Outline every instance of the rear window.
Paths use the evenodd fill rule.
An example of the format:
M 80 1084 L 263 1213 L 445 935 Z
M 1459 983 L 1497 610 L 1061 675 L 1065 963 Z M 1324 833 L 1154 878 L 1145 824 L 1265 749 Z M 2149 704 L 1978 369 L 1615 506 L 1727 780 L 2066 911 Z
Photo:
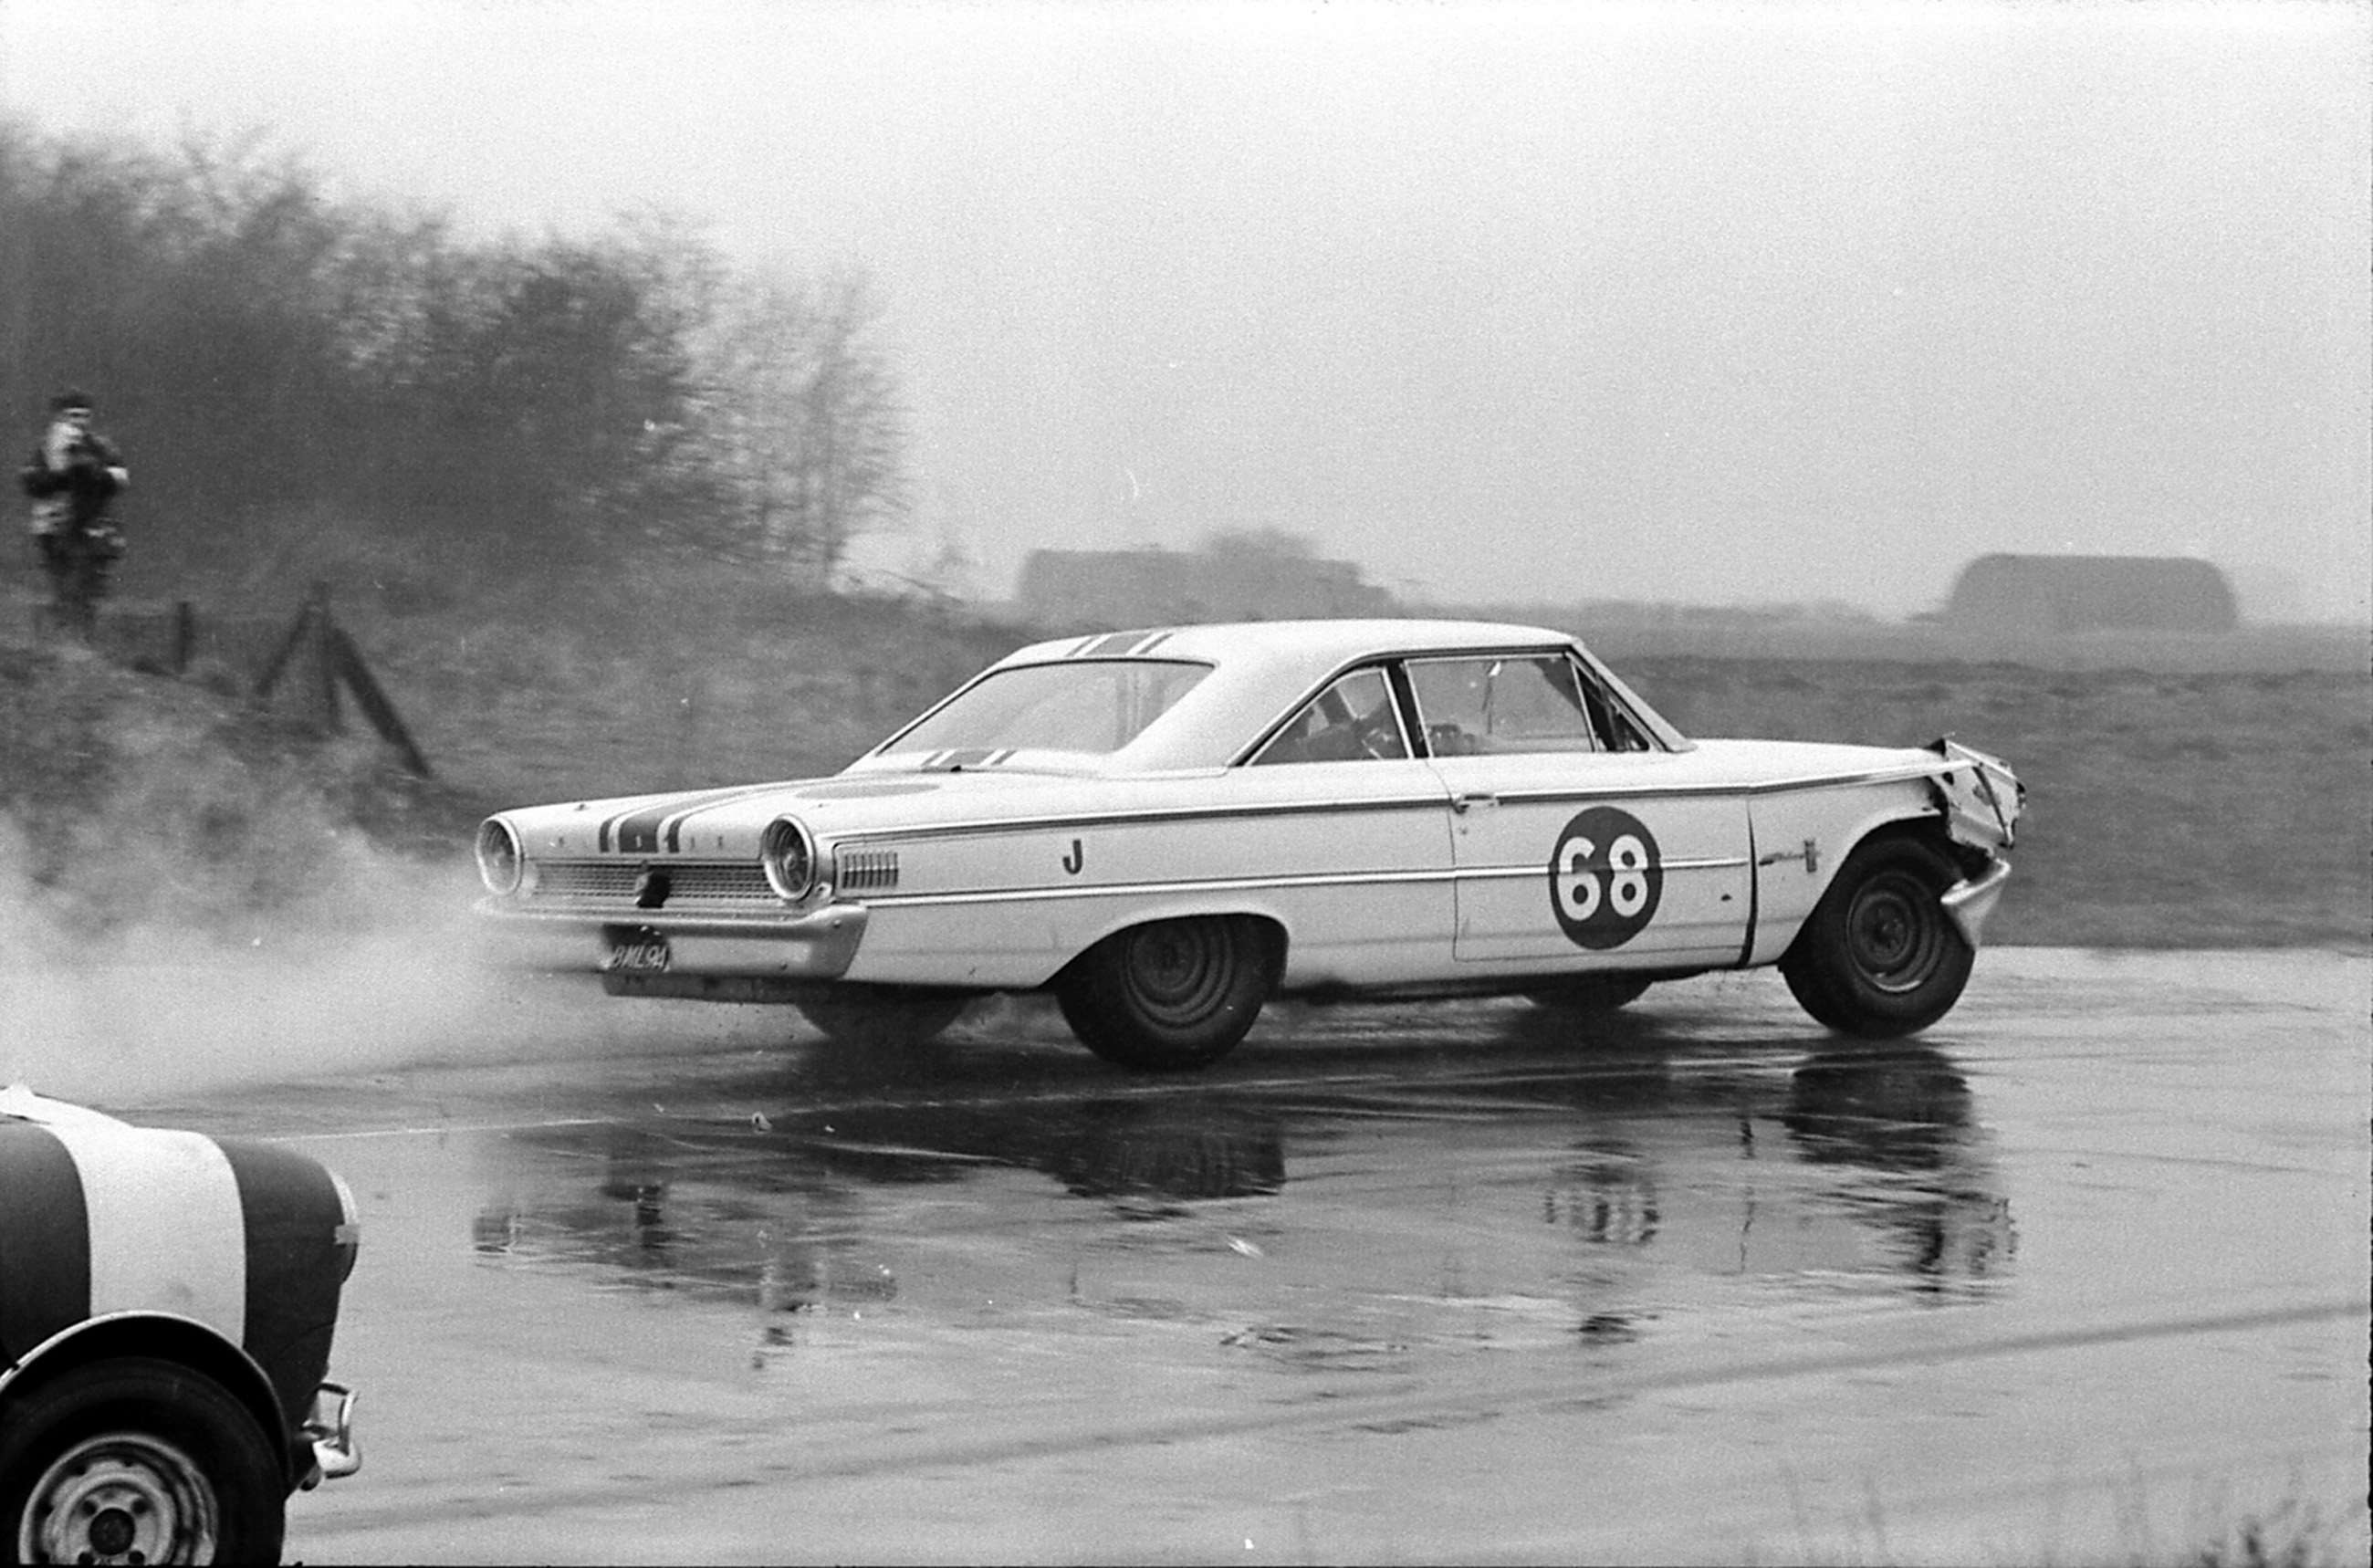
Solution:
M 1128 744 L 1210 673 L 1207 664 L 1179 661 L 1124 660 L 1076 660 L 1049 664 L 1019 666 L 989 673 L 881 749 L 883 756 L 976 748 L 1046 750 L 1105 755 Z

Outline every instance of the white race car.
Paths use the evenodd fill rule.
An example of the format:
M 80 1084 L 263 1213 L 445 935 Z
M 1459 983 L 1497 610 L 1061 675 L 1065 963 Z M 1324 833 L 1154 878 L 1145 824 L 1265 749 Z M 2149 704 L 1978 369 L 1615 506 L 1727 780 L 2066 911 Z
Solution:
M 551 961 L 600 973 L 613 994 L 792 1003 L 827 1036 L 864 1039 L 929 1036 L 983 992 L 1051 990 L 1075 1034 L 1100 1057 L 1139 1070 L 1199 1067 L 1233 1048 L 1268 997 L 1524 995 L 1577 1012 L 1622 1005 L 1657 980 L 1776 963 L 1812 1017 L 1843 1033 L 1891 1036 L 1924 1028 L 1956 1003 L 2003 879 L 2024 790 L 2001 760 L 1949 741 L 1907 749 L 1684 738 L 1574 639 L 1548 629 L 1472 622 L 1352 620 L 1186 626 L 1042 641 L 1004 658 L 830 778 L 507 810 L 483 823 L 475 847 L 492 920 L 566 939 Z

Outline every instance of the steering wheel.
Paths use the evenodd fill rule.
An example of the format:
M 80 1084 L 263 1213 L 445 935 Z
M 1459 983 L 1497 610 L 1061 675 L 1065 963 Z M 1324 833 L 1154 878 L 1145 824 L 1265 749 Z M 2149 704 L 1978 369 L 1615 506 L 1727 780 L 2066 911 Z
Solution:
M 1377 709 L 1354 720 L 1352 734 L 1360 755 L 1366 758 L 1379 760 L 1397 760 L 1407 756 L 1406 749 L 1388 707 L 1380 706 Z

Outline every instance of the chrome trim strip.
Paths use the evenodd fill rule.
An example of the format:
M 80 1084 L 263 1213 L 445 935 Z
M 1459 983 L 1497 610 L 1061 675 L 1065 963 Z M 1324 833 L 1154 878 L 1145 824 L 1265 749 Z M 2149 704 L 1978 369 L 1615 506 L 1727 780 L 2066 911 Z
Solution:
M 1731 795 L 1752 797 L 1797 790 L 1841 789 L 1884 783 L 1918 781 L 1935 777 L 1940 769 L 1908 764 L 1902 767 L 1838 775 L 1811 775 L 1778 780 L 1736 783 L 1677 785 L 1650 783 L 1494 791 L 1502 804 L 1552 804 L 1601 799 L 1669 795 L 1678 797 L 1700 798 Z
M 1451 798 L 1447 794 L 1384 799 L 1339 799 L 1277 804 L 1166 807 L 1011 818 L 983 822 L 953 821 L 848 831 L 834 835 L 829 846 L 897 839 L 970 837 L 988 835 L 1076 831 L 1084 828 L 1175 824 L 1201 820 L 1233 821 L 1306 815 L 1414 811 L 1451 811 Z M 1746 783 L 1579 785 L 1550 790 L 1496 791 L 1502 804 L 1548 804 L 1665 796 L 1696 799 L 1758 796 L 1799 790 L 1847 788 L 1877 783 L 1908 782 L 1929 778 L 1938 769 L 1908 764 L 1904 768 L 1837 776 L 1816 775 L 1771 782 Z
M 867 900 L 866 908 L 879 910 L 900 907 L 970 906 L 1013 902 L 1311 888 L 1337 886 L 1395 885 L 1455 883 L 1459 873 L 1447 870 L 1428 869 L 1412 871 L 1314 873 L 1288 876 L 1218 878 L 1070 886 L 1045 884 L 1028 888 L 889 895 Z
M 945 838 L 1043 832 L 1071 832 L 1093 827 L 1153 825 L 1204 820 L 1225 821 L 1292 816 L 1423 811 L 1448 813 L 1450 803 L 1446 793 L 1382 800 L 1328 801 L 1241 806 L 1184 806 L 1011 818 L 973 822 L 954 821 L 840 832 L 828 840 L 828 847 L 923 838 Z
M 1487 867 L 1461 867 L 1456 873 L 1458 880 L 1500 880 L 1542 876 L 1549 869 L 1546 862 Z M 1663 872 L 1740 869 L 1752 864 L 1746 856 L 1730 856 L 1661 860 L 1653 868 Z

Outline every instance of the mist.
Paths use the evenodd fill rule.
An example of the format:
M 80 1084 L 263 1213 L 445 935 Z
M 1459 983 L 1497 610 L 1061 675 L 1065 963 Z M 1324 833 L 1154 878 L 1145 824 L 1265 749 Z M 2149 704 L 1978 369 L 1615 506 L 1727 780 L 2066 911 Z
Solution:
M 483 1059 L 579 1061 L 657 1043 L 784 1045 L 791 1029 L 786 1011 L 614 1000 L 585 972 L 563 977 L 520 971 L 471 910 L 480 886 L 465 838 L 433 859 L 393 851 L 340 817 L 318 775 L 257 749 L 243 753 L 209 736 L 204 705 L 164 698 L 146 709 L 120 701 L 105 727 L 108 777 L 101 798 L 0 813 L 0 1081 L 129 1116 L 239 1086 L 334 1079 L 348 1094 L 374 1075 Z M 365 740 L 325 745 L 310 766 L 334 780 L 340 768 L 387 767 Z M 63 854 L 38 853 L 33 832 L 50 836 Z
M 1988 551 L 2196 555 L 2235 573 L 2250 619 L 2373 619 L 2373 100 L 2364 7 L 2309 4 L 1830 6 L 951 4 L 292 7 L 13 3 L 0 10 L 0 105 L 41 127 L 150 135 L 253 126 L 356 188 L 441 207 L 475 230 L 585 229 L 635 207 L 687 214 L 741 257 L 861 268 L 878 281 L 906 376 L 915 509 L 907 532 L 875 542 L 876 565 L 964 556 L 977 597 L 1002 598 L 1030 548 L 1186 548 L 1218 527 L 1288 529 L 1412 600 L 1843 601 L 1890 616 L 1935 607 L 1963 563 Z M 110 33 L 106 71 L 48 68 L 91 25 Z
M 346 1096 L 442 1066 L 488 1060 L 578 1062 L 678 1042 L 690 1048 L 787 1047 L 793 1026 L 787 1010 L 735 1006 L 691 1007 L 606 998 L 589 974 L 549 977 L 508 968 L 468 908 L 476 875 L 464 862 L 437 867 L 383 853 L 357 857 L 354 882 L 326 892 L 306 910 L 250 915 L 209 929 L 144 921 L 94 940 L 75 930 L 25 878 L 8 819 L 0 816 L 0 952 L 10 957 L 0 968 L 0 1081 L 135 1118 L 187 1098 L 251 1084 L 300 1085 L 312 1077 L 334 1081 Z M 275 1134 L 294 1137 L 305 1129 L 283 1118 Z

